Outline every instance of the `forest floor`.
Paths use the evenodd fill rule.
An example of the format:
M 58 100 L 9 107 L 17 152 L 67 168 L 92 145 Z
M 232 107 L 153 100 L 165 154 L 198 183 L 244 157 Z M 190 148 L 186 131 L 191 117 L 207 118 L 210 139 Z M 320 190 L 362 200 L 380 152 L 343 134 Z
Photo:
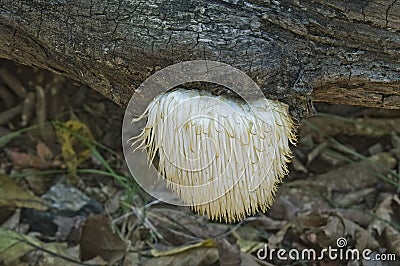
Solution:
M 268 212 L 261 213 L 235 224 L 211 222 L 188 209 L 162 203 L 143 192 L 130 175 L 124 159 L 121 144 L 121 128 L 124 110 L 90 89 L 78 83 L 45 71 L 18 65 L 2 60 L 0 64 L 0 265 L 216 265 L 233 263 L 239 257 L 243 265 L 400 265 L 400 110 L 384 110 L 317 104 L 318 115 L 303 121 L 299 129 L 299 143 L 293 149 L 294 157 L 290 166 L 290 173 L 279 187 L 274 204 Z M 330 247 L 337 250 L 337 257 L 329 257 L 327 253 L 319 260 L 322 250 Z M 358 260 L 345 253 L 356 249 L 361 252 Z M 305 251 L 315 250 L 316 258 L 304 256 Z M 366 251 L 370 260 L 362 256 L 361 251 Z M 277 253 L 281 248 L 287 253 Z

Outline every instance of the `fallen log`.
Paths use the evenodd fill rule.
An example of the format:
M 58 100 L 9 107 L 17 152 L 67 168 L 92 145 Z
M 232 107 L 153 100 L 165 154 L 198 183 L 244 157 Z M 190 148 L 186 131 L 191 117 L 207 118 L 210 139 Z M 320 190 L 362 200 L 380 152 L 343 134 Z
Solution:
M 81 82 L 100 92 L 122 106 L 126 106 L 133 93 L 144 80 L 156 71 L 174 63 L 196 59 L 217 60 L 234 66 L 245 72 L 257 83 L 268 98 L 278 99 L 289 104 L 295 116 L 304 116 L 312 111 L 312 101 L 357 105 L 393 109 L 400 109 L 400 2 L 395 0 L 351 1 L 338 0 L 298 1 L 244 1 L 240 0 L 208 1 L 203 0 L 191 1 L 174 0 L 170 1 L 90 0 L 51 0 L 47 1 L 1 0 L 0 8 L 0 57 L 50 70 Z

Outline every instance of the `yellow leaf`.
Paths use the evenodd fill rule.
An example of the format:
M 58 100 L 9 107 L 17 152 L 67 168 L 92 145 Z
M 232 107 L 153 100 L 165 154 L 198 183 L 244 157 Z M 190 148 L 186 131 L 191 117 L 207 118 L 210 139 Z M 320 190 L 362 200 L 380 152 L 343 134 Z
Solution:
M 219 257 L 218 253 L 218 249 L 215 247 L 199 247 L 192 249 L 188 250 L 182 253 L 176 254 L 169 256 L 163 256 L 151 258 L 145 262 L 144 262 L 143 266 L 162 266 L 166 265 L 183 266 L 191 265 L 192 266 L 197 266 L 216 265 Z
M 53 243 L 44 243 L 37 239 L 33 237 L 24 235 L 13 231 L 0 228 L 0 264 L 4 263 L 4 265 L 16 265 L 17 260 L 32 250 L 36 249 L 36 246 L 52 252 L 58 254 L 65 256 L 65 250 L 67 246 L 65 244 Z
M 14 261 L 21 257 L 35 248 L 26 243 L 22 241 L 21 237 L 18 233 L 0 228 L 0 262 L 7 264 L 9 264 Z M 28 239 L 35 243 L 34 238 L 26 237 L 28 241 Z
M 0 206 L 30 208 L 40 210 L 46 210 L 47 206 L 44 201 L 40 198 L 34 195 L 32 191 L 23 189 L 17 184 L 15 180 L 4 174 L 0 174 Z
M 264 247 L 266 243 L 257 241 L 249 240 L 239 237 L 236 233 L 237 243 L 240 247 L 241 252 L 247 253 L 251 253 L 250 254 Z
M 76 120 L 70 120 L 66 122 L 56 125 L 56 131 L 61 147 L 62 151 L 62 155 L 66 164 L 71 175 L 76 176 L 76 171 L 78 166 L 89 158 L 91 154 L 91 145 L 94 141 L 94 138 L 91 132 L 87 126 L 81 122 Z
M 207 239 L 198 243 L 190 245 L 187 245 L 164 251 L 157 250 L 155 249 L 151 250 L 151 253 L 154 257 L 167 256 L 181 253 L 195 248 L 204 247 L 214 247 L 216 246 L 215 242 L 211 239 Z

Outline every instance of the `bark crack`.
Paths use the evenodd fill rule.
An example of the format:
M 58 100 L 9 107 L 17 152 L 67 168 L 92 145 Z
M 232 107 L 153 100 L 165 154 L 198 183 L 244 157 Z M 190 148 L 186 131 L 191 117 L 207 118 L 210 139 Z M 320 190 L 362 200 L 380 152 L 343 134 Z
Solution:
M 388 18 L 389 10 L 392 8 L 397 1 L 398 0 L 393 0 L 393 2 L 389 5 L 387 9 L 386 8 L 385 17 L 386 26 L 387 28 L 389 23 Z

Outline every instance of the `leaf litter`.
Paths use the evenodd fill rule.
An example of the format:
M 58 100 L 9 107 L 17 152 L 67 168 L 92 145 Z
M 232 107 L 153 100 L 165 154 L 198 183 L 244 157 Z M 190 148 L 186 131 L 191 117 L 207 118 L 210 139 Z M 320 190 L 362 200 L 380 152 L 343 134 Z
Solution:
M 122 156 L 120 130 L 123 110 L 85 87 L 45 71 L 21 66 L 2 60 L 0 78 L 4 84 L 0 86 L 0 102 L 8 102 L 0 107 L 1 126 L 0 145 L 0 208 L 0 265 L 237 265 L 373 265 L 367 261 L 337 260 L 325 261 L 292 259 L 283 262 L 276 255 L 266 259 L 257 258 L 257 253 L 264 247 L 303 250 L 309 248 L 319 251 L 329 246 L 336 247 L 338 238 L 344 238 L 347 243 L 346 248 L 371 249 L 375 254 L 392 253 L 400 257 L 400 173 L 400 116 L 399 112 L 364 109 L 355 113 L 351 107 L 343 106 L 339 115 L 328 105 L 316 105 L 317 109 L 325 110 L 317 116 L 303 121 L 299 133 L 300 142 L 294 150 L 295 155 L 290 173 L 278 190 L 276 199 L 270 210 L 235 224 L 212 223 L 185 208 L 167 205 L 147 195 L 133 182 Z M 69 187 L 62 197 L 55 195 L 51 201 L 69 202 L 65 206 L 80 206 L 66 210 L 50 203 L 47 195 L 62 185 Z M 397 265 L 388 261 L 378 265 Z M 72 176 L 80 182 L 70 182 Z

